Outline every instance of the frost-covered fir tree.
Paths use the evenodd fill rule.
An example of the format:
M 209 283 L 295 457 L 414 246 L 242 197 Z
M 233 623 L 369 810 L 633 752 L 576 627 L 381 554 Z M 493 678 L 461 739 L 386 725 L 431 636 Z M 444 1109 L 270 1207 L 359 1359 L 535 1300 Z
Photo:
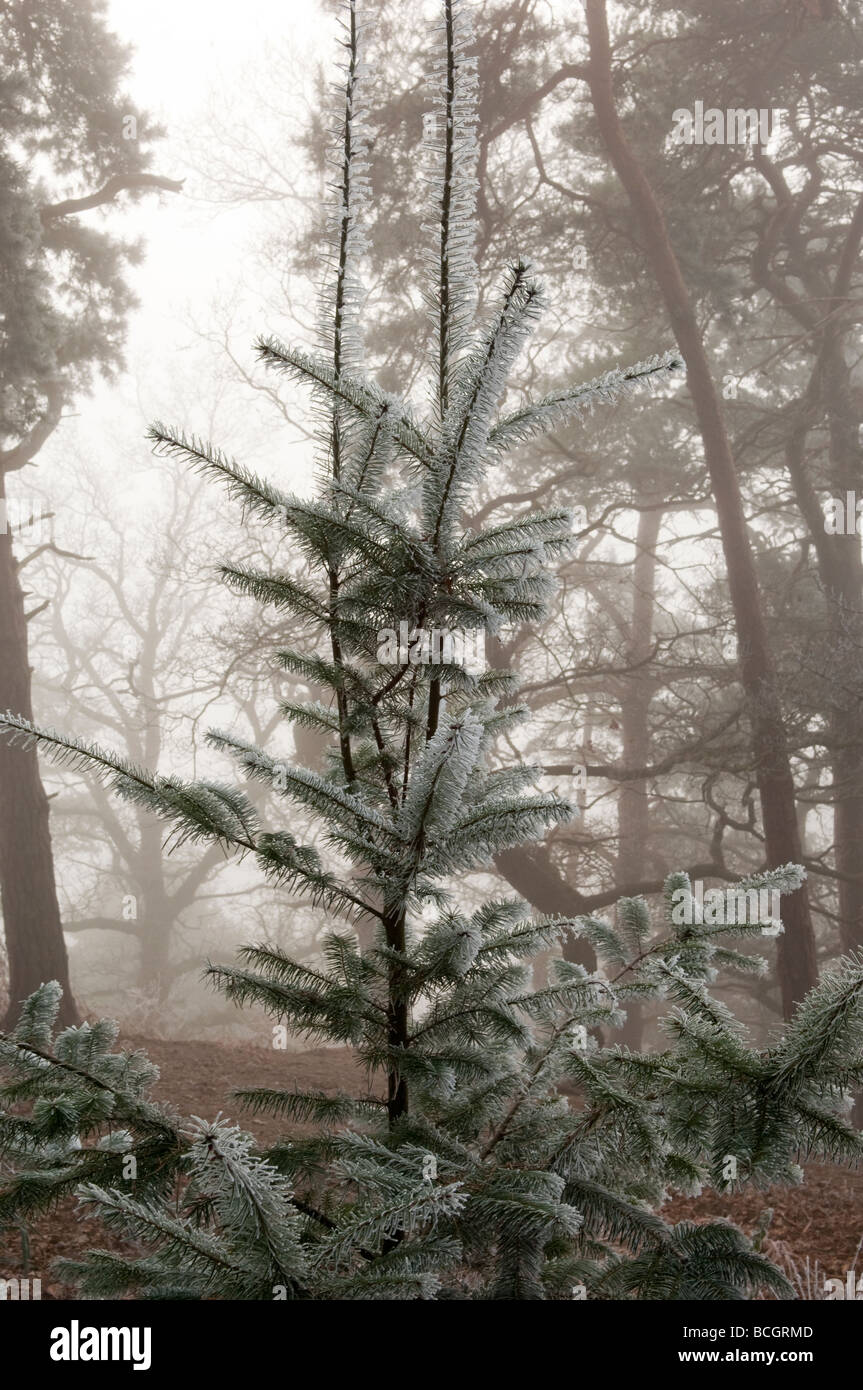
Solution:
M 758 1052 L 709 988 L 719 968 L 758 969 L 758 961 L 728 949 L 727 936 L 760 934 L 762 926 L 715 927 L 676 909 L 692 892 L 685 874 L 671 875 L 658 921 L 639 897 L 618 903 L 615 920 L 537 918 L 518 901 L 492 899 L 471 913 L 459 903 L 459 878 L 572 813 L 564 799 L 530 791 L 537 769 L 493 766 L 494 741 L 526 716 L 511 700 L 513 676 L 460 663 L 431 634 L 479 634 L 542 618 L 570 523 L 565 511 L 517 515 L 498 527 L 471 526 L 472 498 L 487 469 L 506 451 L 641 382 L 664 379 L 679 363 L 667 355 L 500 415 L 506 382 L 541 308 L 541 290 L 524 262 L 505 271 L 495 312 L 478 322 L 474 307 L 475 79 L 466 14 L 454 0 L 443 0 L 435 83 L 436 121 L 428 123 L 430 252 L 427 294 L 436 334 L 426 414 L 378 388 L 362 368 L 362 209 L 368 194 L 360 23 L 352 0 L 346 20 L 346 94 L 341 114 L 331 287 L 324 299 L 324 349 L 316 355 L 266 339 L 257 348 L 267 365 L 313 388 L 322 420 L 321 485 L 312 501 L 289 496 L 200 441 L 157 425 L 155 444 L 225 485 L 240 504 L 284 532 L 286 558 L 301 550 L 306 566 L 269 573 L 226 564 L 222 575 L 233 588 L 289 614 L 306 639 L 277 657 L 286 671 L 330 692 L 329 703 L 284 705 L 285 717 L 327 733 L 332 752 L 324 772 L 277 763 L 263 750 L 216 731 L 209 741 L 285 800 L 285 818 L 265 827 L 246 793 L 227 783 L 161 776 L 9 714 L 2 727 L 76 767 L 103 773 L 117 794 L 151 808 L 180 837 L 219 842 L 320 906 L 330 922 L 313 967 L 264 944 L 247 947 L 239 964 L 211 968 L 212 980 L 237 1004 L 258 1006 L 302 1037 L 351 1046 L 367 1071 L 362 1095 L 256 1090 L 237 1093 L 246 1106 L 282 1117 L 289 1137 L 262 1154 L 242 1131 L 221 1121 L 182 1120 L 147 1098 L 155 1071 L 142 1054 L 118 1052 L 112 1023 L 54 1031 L 59 990 L 49 982 L 27 1002 L 14 1034 L 1 1039 L 0 1222 L 18 1222 L 75 1192 L 85 1212 L 138 1244 L 134 1255 L 98 1250 L 59 1267 L 86 1295 L 224 1299 L 587 1298 L 720 1299 L 791 1290 L 777 1270 L 731 1224 L 668 1224 L 658 1212 L 669 1192 L 800 1179 L 799 1159 L 811 1153 L 853 1160 L 862 1141 L 843 1116 L 845 1091 L 863 1080 L 863 966 L 845 960 L 825 979 L 770 1048 Z M 646 1056 L 609 1042 L 634 998 L 665 1001 L 667 1046 Z M 569 932 L 588 938 L 602 965 L 595 973 L 558 957 L 546 988 L 533 988 L 529 960 Z M 325 856 L 292 834 L 291 806 L 316 819 L 325 831 Z M 794 891 L 803 872 L 790 865 L 748 879 L 743 887 Z M 379 662 L 382 633 L 411 634 L 391 665 Z

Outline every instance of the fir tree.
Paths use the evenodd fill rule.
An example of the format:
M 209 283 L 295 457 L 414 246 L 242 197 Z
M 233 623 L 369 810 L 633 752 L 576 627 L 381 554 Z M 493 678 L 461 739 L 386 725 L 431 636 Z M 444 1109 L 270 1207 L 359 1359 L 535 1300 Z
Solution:
M 76 1191 L 85 1211 L 145 1248 L 134 1256 L 97 1250 L 59 1268 L 89 1296 L 252 1299 L 571 1298 L 726 1299 L 790 1286 L 738 1230 L 724 1222 L 669 1225 L 657 1212 L 668 1192 L 799 1179 L 801 1154 L 857 1158 L 862 1140 L 843 1117 L 844 1093 L 863 1078 L 863 966 L 849 959 L 821 982 L 774 1045 L 759 1052 L 709 988 L 719 968 L 762 969 L 764 963 L 729 949 L 727 936 L 760 934 L 763 926 L 676 925 L 672 907 L 691 891 L 685 874 L 669 878 L 661 924 L 641 898 L 619 902 L 615 920 L 530 918 L 519 901 L 492 900 L 470 913 L 458 903 L 458 878 L 573 814 L 565 799 L 531 792 L 538 769 L 493 767 L 493 742 L 527 716 L 512 700 L 513 676 L 447 661 L 377 661 L 384 631 L 487 633 L 542 617 L 552 588 L 552 563 L 568 542 L 569 516 L 562 509 L 477 529 L 469 524 L 474 491 L 498 454 L 680 366 L 670 354 L 500 415 L 506 382 L 543 303 L 540 287 L 524 261 L 506 270 L 495 312 L 478 321 L 474 302 L 475 72 L 466 12 L 445 0 L 435 81 L 437 115 L 426 141 L 432 220 L 428 300 L 436 334 L 430 408 L 423 414 L 377 387 L 362 366 L 362 217 L 368 193 L 360 24 L 354 0 L 347 5 L 345 98 L 340 120 L 330 288 L 322 300 L 323 349 L 313 354 L 266 338 L 257 348 L 267 365 L 312 388 L 320 410 L 321 483 L 313 500 L 288 495 L 201 441 L 157 424 L 155 446 L 224 484 L 242 507 L 281 528 L 305 560 L 304 572 L 222 567 L 231 588 L 289 614 L 306 642 L 278 655 L 284 670 L 331 691 L 330 704 L 284 703 L 285 718 L 326 732 L 333 748 L 323 772 L 285 765 L 231 734 L 213 731 L 209 742 L 324 827 L 327 855 L 261 819 L 249 795 L 226 783 L 156 775 L 97 748 L 7 714 L 1 727 L 75 767 L 103 773 L 115 792 L 163 817 L 175 838 L 219 842 L 324 909 L 332 921 L 313 967 L 267 944 L 245 947 L 237 964 L 210 967 L 211 979 L 237 1005 L 255 1004 L 305 1038 L 353 1047 L 369 1078 L 363 1095 L 254 1089 L 236 1093 L 245 1106 L 315 1128 L 258 1153 L 248 1135 L 221 1121 L 182 1120 L 147 1099 L 155 1071 L 141 1054 L 114 1051 L 117 1027 L 106 1022 L 54 1033 L 60 990 L 48 983 L 28 1000 L 15 1032 L 3 1038 L 0 1221 L 20 1221 Z M 644 1056 L 606 1043 L 631 999 L 667 1000 L 666 1049 Z M 546 988 L 533 988 L 529 960 L 569 931 L 588 938 L 602 964 L 597 973 L 556 958 Z M 803 873 L 791 864 L 740 885 L 794 892 Z

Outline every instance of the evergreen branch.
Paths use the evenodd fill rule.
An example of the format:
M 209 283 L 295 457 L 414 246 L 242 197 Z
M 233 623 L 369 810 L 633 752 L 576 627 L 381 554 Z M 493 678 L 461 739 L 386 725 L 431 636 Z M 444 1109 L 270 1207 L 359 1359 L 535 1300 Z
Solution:
M 240 593 L 253 597 L 261 603 L 273 606 L 278 609 L 287 609 L 305 618 L 322 625 L 327 623 L 327 610 L 317 596 L 288 575 L 283 574 L 275 576 L 246 567 L 223 565 L 218 568 L 224 581 Z
M 274 338 L 260 338 L 256 344 L 257 355 L 266 365 L 276 370 L 287 372 L 295 378 L 325 389 L 332 397 L 350 408 L 360 417 L 369 421 L 375 420 L 388 399 L 375 385 L 345 372 L 338 374 L 324 361 L 301 350 L 287 347 Z M 434 457 L 432 445 L 423 429 L 401 405 L 397 408 L 390 402 L 393 435 L 402 448 L 425 466 L 431 466 Z
M 245 509 L 261 515 L 268 520 L 285 518 L 291 499 L 253 472 L 244 468 L 217 448 L 197 436 L 174 430 L 157 420 L 147 431 L 147 438 L 154 446 L 154 452 L 162 456 L 179 458 L 197 471 L 225 483 L 230 496 L 242 502 Z
M 398 1235 L 435 1225 L 441 1218 L 459 1214 L 469 1197 L 457 1184 L 445 1187 L 426 1186 L 392 1201 L 388 1205 L 367 1210 L 360 1209 L 356 1214 L 334 1229 L 329 1240 L 324 1242 L 313 1257 L 313 1264 L 319 1268 L 327 1264 L 338 1266 L 348 1261 L 352 1253 L 362 1247 L 378 1249 L 387 1241 Z
M 123 1089 L 104 1080 L 87 1070 L 29 1042 L 23 1042 L 7 1032 L 0 1032 L 0 1045 L 18 1053 L 24 1062 L 34 1056 L 48 1064 L 53 1069 L 73 1077 L 111 1096 L 117 1111 L 125 1119 L 134 1121 L 144 1130 L 156 1130 L 166 1133 L 181 1146 L 179 1132 L 164 1112 L 151 1105 L 138 1103 Z
M 498 452 L 503 453 L 550 430 L 564 426 L 600 404 L 610 404 L 640 385 L 660 382 L 684 365 L 678 353 L 673 351 L 645 360 L 625 369 L 615 368 L 589 382 L 553 393 L 502 418 L 489 433 L 489 445 Z

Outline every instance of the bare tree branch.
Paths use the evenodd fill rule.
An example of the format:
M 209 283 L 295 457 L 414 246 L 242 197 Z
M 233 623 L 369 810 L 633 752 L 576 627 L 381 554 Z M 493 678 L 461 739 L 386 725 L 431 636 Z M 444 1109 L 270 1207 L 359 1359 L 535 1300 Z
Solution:
M 40 218 L 44 226 L 59 218 L 85 211 L 114 202 L 120 192 L 128 190 L 155 189 L 170 192 L 180 192 L 184 184 L 185 180 L 173 180 L 155 175 L 143 174 L 117 174 L 108 179 L 101 189 L 84 197 L 67 199 L 55 204 L 45 205 L 40 209 Z

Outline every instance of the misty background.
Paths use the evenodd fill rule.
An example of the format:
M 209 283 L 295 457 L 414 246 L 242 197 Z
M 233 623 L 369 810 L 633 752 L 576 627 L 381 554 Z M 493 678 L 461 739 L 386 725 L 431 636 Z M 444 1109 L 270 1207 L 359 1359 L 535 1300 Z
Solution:
M 827 3 L 676 6 L 657 3 L 612 6 L 616 100 L 629 141 L 662 209 L 723 417 L 712 436 L 686 384 L 662 387 L 662 404 L 625 406 L 526 447 L 493 477 L 480 516 L 504 520 L 530 505 L 582 507 L 555 615 L 542 629 L 515 629 L 489 651 L 491 665 L 516 668 L 533 715 L 527 736 L 501 752 L 543 766 L 539 784 L 575 796 L 580 816 L 536 846 L 513 850 L 462 887 L 468 905 L 510 885 L 540 912 L 603 913 L 623 892 L 655 898 L 673 868 L 719 887 L 762 866 L 767 856 L 757 756 L 786 760 L 769 791 L 808 870 L 806 901 L 783 938 L 758 936 L 740 949 L 769 959 L 768 971 L 730 977 L 721 987 L 757 1034 L 766 1037 L 807 970 L 863 943 L 863 644 L 863 573 L 859 535 L 826 535 L 823 503 L 863 484 L 859 245 L 863 231 L 859 12 Z M 17 531 L 36 719 L 99 741 L 160 772 L 233 776 L 202 738 L 209 726 L 241 730 L 273 753 L 317 766 L 322 746 L 277 714 L 290 688 L 270 658 L 287 637 L 278 617 L 226 592 L 215 566 L 262 556 L 293 571 L 301 564 L 216 492 L 150 451 L 145 430 L 157 418 L 206 438 L 288 491 L 309 487 L 315 466 L 314 418 L 301 394 L 261 373 L 251 347 L 258 333 L 313 345 L 326 182 L 327 101 L 338 37 L 334 6 L 112 0 L 104 20 L 131 55 L 112 118 L 122 122 L 124 93 L 163 128 L 147 168 L 183 188 L 118 198 L 74 217 L 142 250 L 121 274 L 138 301 L 124 316 L 123 367 L 64 392 L 62 417 L 30 465 L 9 475 L 9 503 L 52 514 Z M 537 394 L 674 347 L 680 312 L 658 274 L 659 248 L 612 165 L 589 84 L 581 7 L 491 1 L 475 6 L 481 98 L 479 258 L 484 292 L 510 258 L 529 255 L 546 285 L 549 308 L 514 393 Z M 271 940 L 313 961 L 322 915 L 211 848 L 165 845 L 162 825 L 81 776 L 43 766 L 59 904 L 74 996 L 82 1014 L 113 1014 L 128 1031 L 159 1037 L 266 1037 L 266 1021 L 234 1012 L 201 984 L 202 966 L 249 940 Z M 374 218 L 369 242 L 367 340 L 383 387 L 419 397 L 425 313 L 417 285 L 424 247 L 418 167 L 428 100 L 420 4 L 371 3 Z M 737 653 L 754 645 L 727 577 L 731 516 L 708 465 L 724 440 L 734 463 L 774 671 L 769 702 L 742 688 Z M 674 112 L 699 102 L 785 112 L 769 143 L 674 144 Z M 46 163 L 32 177 L 56 201 L 90 192 L 86 177 Z M 632 1006 L 624 1041 L 650 1043 L 652 1022 Z

